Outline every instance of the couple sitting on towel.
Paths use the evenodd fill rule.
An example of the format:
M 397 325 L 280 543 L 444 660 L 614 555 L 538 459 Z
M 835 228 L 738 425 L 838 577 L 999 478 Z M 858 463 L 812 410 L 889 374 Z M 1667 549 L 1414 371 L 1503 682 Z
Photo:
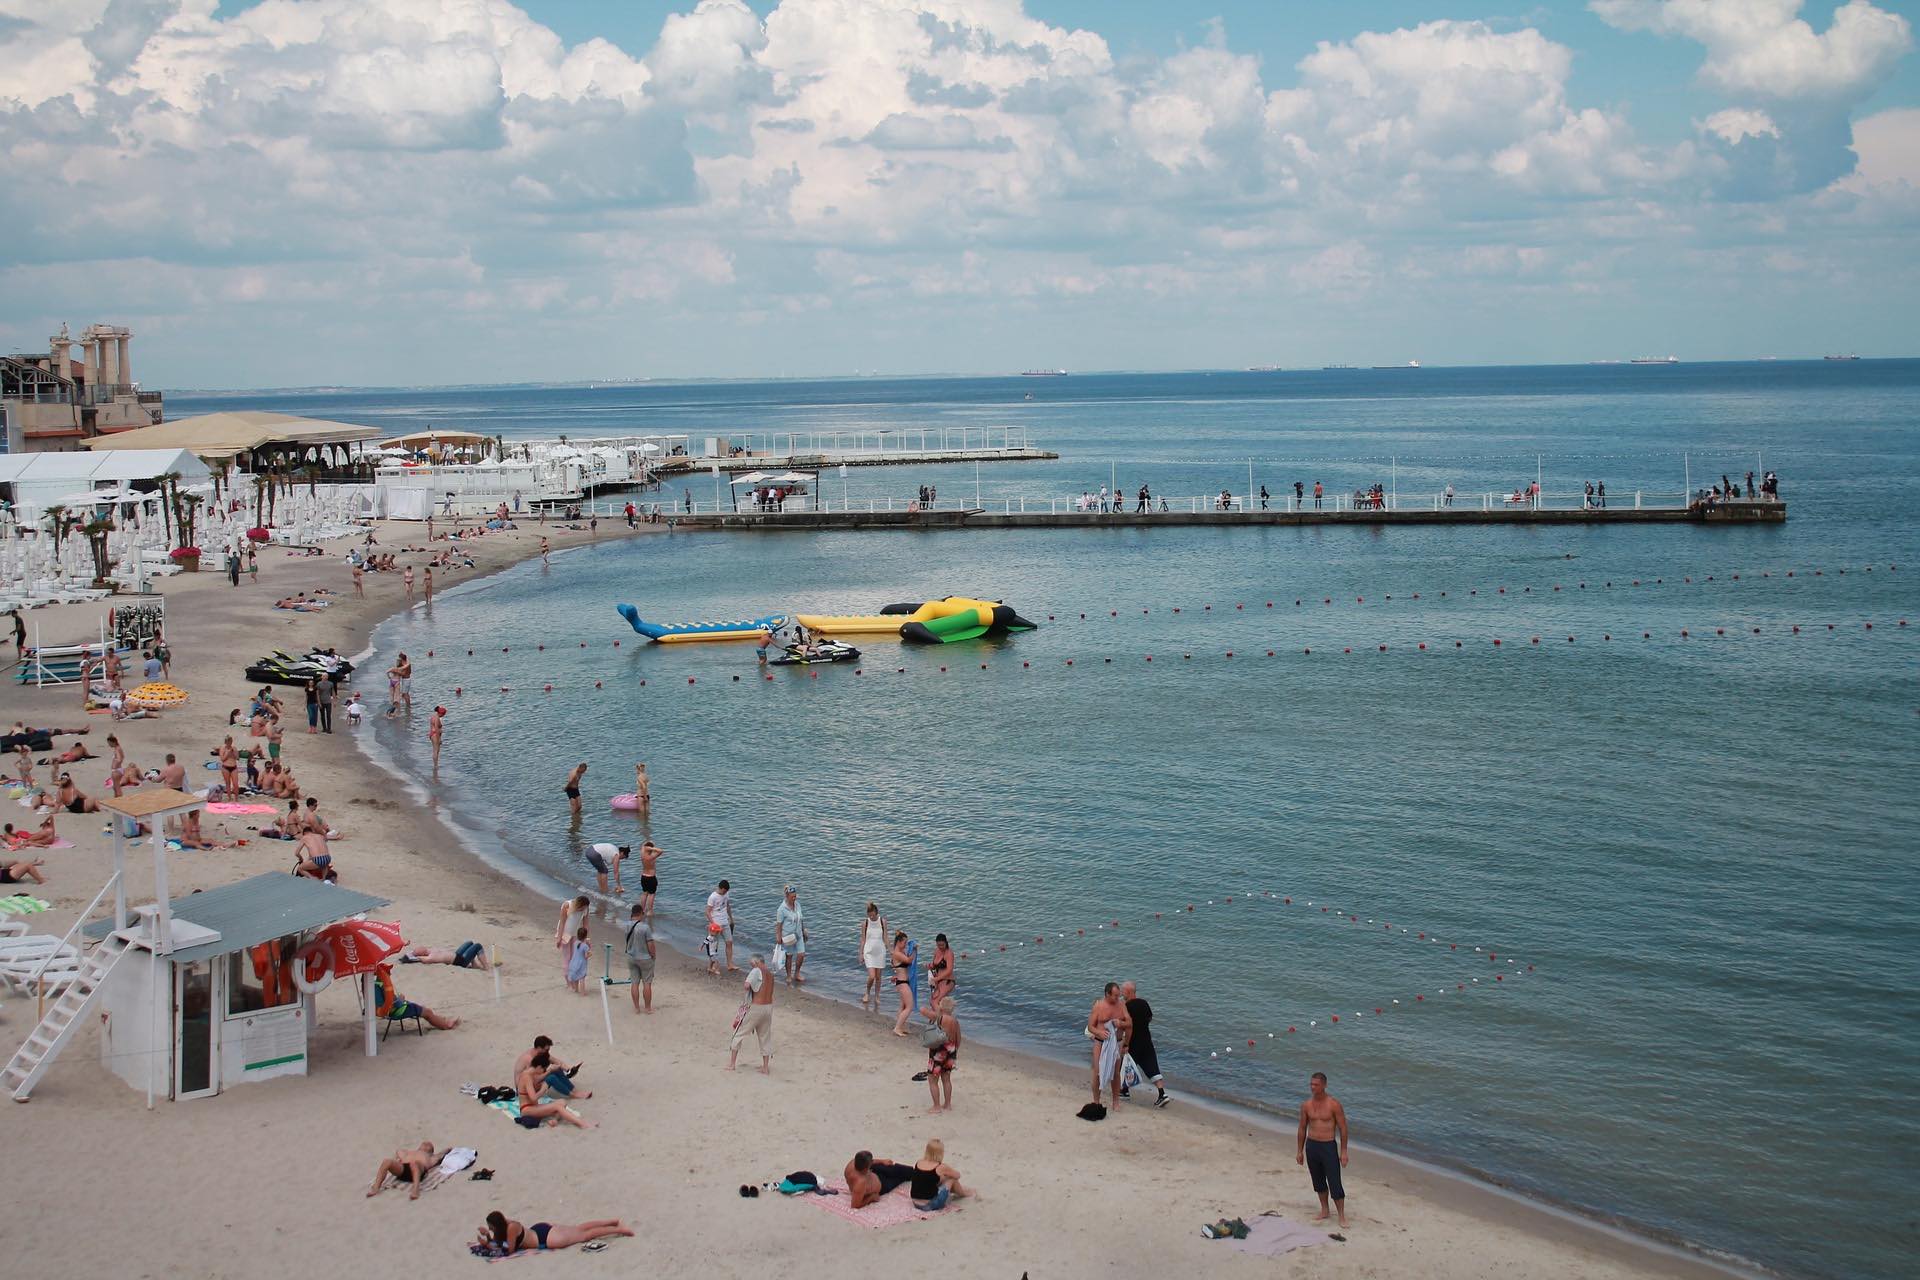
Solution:
M 908 1184 L 910 1197 L 916 1209 L 930 1213 L 945 1208 L 951 1198 L 972 1195 L 971 1191 L 961 1186 L 958 1171 L 944 1163 L 944 1144 L 936 1137 L 927 1143 L 922 1159 L 911 1165 L 876 1159 L 870 1151 L 858 1151 L 843 1173 L 852 1198 L 852 1208 L 857 1210 L 874 1203 L 903 1184 Z

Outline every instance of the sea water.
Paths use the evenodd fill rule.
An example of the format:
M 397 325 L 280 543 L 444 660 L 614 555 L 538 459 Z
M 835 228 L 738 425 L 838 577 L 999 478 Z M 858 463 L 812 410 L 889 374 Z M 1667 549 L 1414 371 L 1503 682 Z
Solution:
M 732 880 L 745 950 L 769 947 L 780 886 L 797 884 L 813 936 L 808 973 L 830 992 L 855 994 L 857 921 L 869 899 L 928 949 L 940 930 L 961 950 L 960 1010 L 970 1033 L 1081 1061 L 1080 1023 L 1104 981 L 1133 978 L 1153 1004 L 1163 1068 L 1183 1087 L 1286 1111 L 1324 1069 L 1363 1140 L 1393 1145 L 1616 1220 L 1799 1275 L 1903 1275 L 1916 1242 L 1910 1200 L 1916 1121 L 1916 710 L 1920 362 L 970 380 L 361 394 L 266 404 L 353 420 L 569 434 L 994 421 L 1026 426 L 1061 461 L 984 468 L 982 499 L 1151 483 L 1157 492 L 1244 491 L 1247 457 L 1260 484 L 1510 489 L 1541 469 L 1550 490 L 1605 478 L 1611 496 L 1775 468 L 1793 515 L 1784 526 L 1152 529 L 662 536 L 590 547 L 455 589 L 379 628 L 379 652 L 414 655 L 416 722 L 434 700 L 452 708 L 438 793 L 489 845 L 566 885 L 587 885 L 586 842 L 661 843 L 663 931 L 690 948 L 713 880 Z M 762 673 L 746 645 L 645 645 L 612 610 L 621 601 L 660 621 L 856 611 L 954 593 L 1006 599 L 1040 627 L 1002 639 L 924 649 L 862 636 L 859 664 Z M 972 490 L 969 466 L 854 472 L 850 495 Z M 607 809 L 643 758 L 655 781 L 650 824 Z M 383 748 L 423 773 L 419 724 L 374 727 Z M 585 820 L 571 822 L 559 785 L 575 762 L 589 763 Z

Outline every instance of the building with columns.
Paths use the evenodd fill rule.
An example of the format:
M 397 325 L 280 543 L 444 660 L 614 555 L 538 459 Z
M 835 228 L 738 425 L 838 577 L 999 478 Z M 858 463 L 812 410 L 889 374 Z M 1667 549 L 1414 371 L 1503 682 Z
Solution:
M 0 451 L 17 453 L 80 449 L 90 440 L 163 422 L 163 394 L 141 390 L 134 380 L 130 358 L 131 331 L 123 326 L 93 324 L 75 336 L 64 326 L 49 338 L 47 351 L 0 356 Z

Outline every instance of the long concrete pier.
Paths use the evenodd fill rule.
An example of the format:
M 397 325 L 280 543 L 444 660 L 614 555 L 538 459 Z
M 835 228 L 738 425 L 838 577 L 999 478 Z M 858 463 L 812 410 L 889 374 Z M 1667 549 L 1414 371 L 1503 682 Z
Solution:
M 1125 512 L 998 512 L 975 508 L 941 510 L 730 512 L 679 515 L 664 513 L 677 527 L 748 532 L 785 532 L 831 530 L 905 530 L 1111 528 L 1216 526 L 1381 525 L 1511 525 L 1692 524 L 1726 525 L 1777 524 L 1788 518 L 1785 502 L 1738 500 L 1711 507 L 1628 507 L 1573 509 L 1494 508 L 1390 509 Z

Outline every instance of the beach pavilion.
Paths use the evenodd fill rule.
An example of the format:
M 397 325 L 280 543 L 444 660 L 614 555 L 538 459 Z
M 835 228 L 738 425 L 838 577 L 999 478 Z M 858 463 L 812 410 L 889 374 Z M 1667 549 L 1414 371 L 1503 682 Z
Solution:
M 99 802 L 112 817 L 114 872 L 56 949 L 86 944 L 69 959 L 49 962 L 46 983 L 57 995 L 43 999 L 42 1018 L 0 1074 L 0 1088 L 23 1102 L 79 1028 L 97 1011 L 101 1021 L 101 1064 L 152 1100 L 210 1097 L 235 1084 L 306 1074 L 314 1000 L 296 984 L 294 956 L 313 931 L 388 905 L 388 901 L 303 877 L 271 872 L 206 891 L 168 899 L 165 821 L 203 807 L 205 800 L 170 788 L 150 787 Z M 146 824 L 154 858 L 156 902 L 128 910 L 124 863 L 135 824 Z M 368 1053 L 376 1049 L 370 974 L 361 982 Z M 88 924 L 91 915 L 110 901 L 113 918 Z
M 357 447 L 382 435 L 373 427 L 267 411 L 241 410 L 199 415 L 87 441 L 89 450 L 181 448 L 212 464 L 224 463 L 259 476 L 313 465 L 340 470 L 355 460 Z

